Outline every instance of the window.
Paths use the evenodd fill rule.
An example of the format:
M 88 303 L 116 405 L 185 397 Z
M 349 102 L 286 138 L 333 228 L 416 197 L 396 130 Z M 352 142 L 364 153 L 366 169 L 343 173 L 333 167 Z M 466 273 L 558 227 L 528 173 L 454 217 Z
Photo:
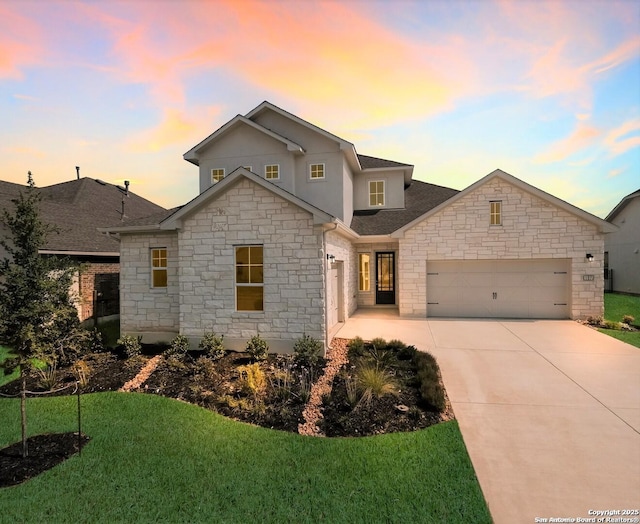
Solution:
M 224 178 L 225 174 L 225 172 L 224 168 L 216 168 L 211 170 L 211 178 L 212 184 L 214 184 L 220 181 Z
M 243 168 L 249 171 L 252 171 L 252 166 L 243 166 Z
M 167 248 L 152 248 L 151 253 L 152 286 L 152 288 L 167 288 Z
M 384 181 L 369 181 L 369 206 L 384 206 L 385 204 L 384 185 Z
M 275 164 L 273 165 L 266 165 L 265 168 L 265 178 L 271 180 L 279 179 L 279 165 Z
M 361 253 L 359 256 L 359 291 L 370 291 L 370 255 Z
M 263 246 L 253 246 L 239 246 L 235 248 L 236 284 L 236 309 L 239 311 L 263 311 Z
M 325 177 L 325 164 L 321 163 L 317 164 L 311 164 L 310 167 L 310 179 L 324 179 Z
M 502 201 L 490 201 L 490 225 L 501 225 L 501 207 Z

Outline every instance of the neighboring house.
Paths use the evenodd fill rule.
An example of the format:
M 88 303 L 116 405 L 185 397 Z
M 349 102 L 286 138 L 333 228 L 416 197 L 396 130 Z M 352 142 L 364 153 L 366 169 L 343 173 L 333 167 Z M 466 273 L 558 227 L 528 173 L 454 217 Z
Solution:
M 401 317 L 474 317 L 577 318 L 603 314 L 603 233 L 616 229 L 608 223 L 497 169 L 462 192 L 412 179 L 413 165 L 357 154 L 354 145 L 265 101 L 245 116 L 238 115 L 185 154 L 184 158 L 199 167 L 200 194 L 181 208 L 153 218 L 102 229 L 121 236 L 121 331 L 150 340 L 169 340 L 179 332 L 196 343 L 206 330 L 221 333 L 230 349 L 243 349 L 247 339 L 259 332 L 275 351 L 290 349 L 294 340 L 306 333 L 328 344 L 339 324 L 361 307 L 397 308 Z
M 623 198 L 620 202 L 609 214 L 605 219 L 619 228 L 605 237 L 605 277 L 609 286 L 606 290 L 640 295 L 640 189 Z
M 136 195 L 124 188 L 89 178 L 82 178 L 37 189 L 41 195 L 40 213 L 43 221 L 56 227 L 59 232 L 50 234 L 47 244 L 39 252 L 44 256 L 64 256 L 84 265 L 74 289 L 78 296 L 78 309 L 80 320 L 86 320 L 94 315 L 94 303 L 96 298 L 101 307 L 96 313 L 101 316 L 119 312 L 119 251 L 120 245 L 118 240 L 98 232 L 97 228 L 118 222 L 124 215 L 124 220 L 137 218 L 164 211 L 162 207 Z M 0 181 L 0 210 L 14 210 L 12 202 L 27 186 Z M 0 233 L 4 236 L 6 232 L 0 223 Z M 0 258 L 7 254 L 0 251 Z

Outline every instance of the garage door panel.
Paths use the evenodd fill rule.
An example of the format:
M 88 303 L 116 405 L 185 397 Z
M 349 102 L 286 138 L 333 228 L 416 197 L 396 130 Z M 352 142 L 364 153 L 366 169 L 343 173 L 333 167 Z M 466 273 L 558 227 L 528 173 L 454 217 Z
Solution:
M 427 262 L 427 306 L 429 316 L 489 317 L 506 318 L 568 318 L 570 289 L 569 272 L 569 261 L 556 259 L 534 259 L 530 260 L 482 260 L 460 261 L 435 261 Z

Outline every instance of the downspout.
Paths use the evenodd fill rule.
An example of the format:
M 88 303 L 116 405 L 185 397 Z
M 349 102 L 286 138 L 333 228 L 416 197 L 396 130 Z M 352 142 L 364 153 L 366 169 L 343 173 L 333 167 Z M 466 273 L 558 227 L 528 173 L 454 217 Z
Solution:
M 329 344 L 329 339 L 328 312 L 327 308 L 328 304 L 327 285 L 327 276 L 329 268 L 329 261 L 328 257 L 327 248 L 326 234 L 331 231 L 335 231 L 338 227 L 338 223 L 334 222 L 334 227 L 331 229 L 323 229 L 323 245 L 322 245 L 324 260 L 324 266 L 325 268 L 323 277 L 324 283 L 324 290 L 325 300 L 324 304 L 325 314 L 325 353 L 328 348 Z

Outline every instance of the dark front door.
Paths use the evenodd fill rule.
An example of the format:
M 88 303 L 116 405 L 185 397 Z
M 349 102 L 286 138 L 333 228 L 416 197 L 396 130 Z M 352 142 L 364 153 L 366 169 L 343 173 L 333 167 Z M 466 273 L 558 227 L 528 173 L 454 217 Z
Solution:
M 395 304 L 395 252 L 378 252 L 376 255 L 376 304 Z

